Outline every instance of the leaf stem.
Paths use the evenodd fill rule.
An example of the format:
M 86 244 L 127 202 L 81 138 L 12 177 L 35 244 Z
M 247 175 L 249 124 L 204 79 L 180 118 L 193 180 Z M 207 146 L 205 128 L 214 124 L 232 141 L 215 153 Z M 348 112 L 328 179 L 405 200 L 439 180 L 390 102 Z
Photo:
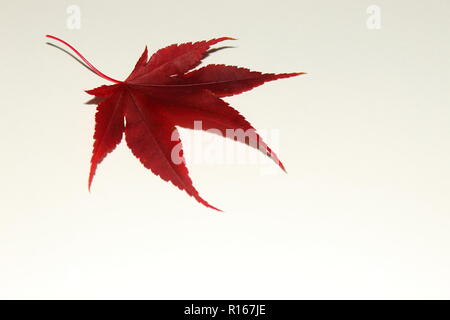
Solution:
M 71 45 L 65 41 L 61 39 L 51 35 L 46 35 L 46 37 L 56 40 L 62 43 L 68 47 L 83 60 L 90 69 L 99 76 L 109 81 L 116 83 L 122 83 L 122 81 L 117 80 L 110 77 L 106 75 L 101 72 L 90 63 L 82 54 Z

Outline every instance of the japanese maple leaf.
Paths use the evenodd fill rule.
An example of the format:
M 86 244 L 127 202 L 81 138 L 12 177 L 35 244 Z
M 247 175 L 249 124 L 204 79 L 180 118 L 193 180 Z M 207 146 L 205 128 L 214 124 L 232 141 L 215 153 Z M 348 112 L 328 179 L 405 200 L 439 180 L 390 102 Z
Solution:
M 93 150 L 88 185 L 90 189 L 98 164 L 121 142 L 123 135 L 129 148 L 145 167 L 164 180 L 169 181 L 207 207 L 218 210 L 203 199 L 194 187 L 185 164 L 181 143 L 176 127 L 195 129 L 194 122 L 201 121 L 201 130 L 216 129 L 213 131 L 228 137 L 227 130 L 234 130 L 247 133 L 241 140 L 235 134 L 232 138 L 260 150 L 268 156 L 284 170 L 284 167 L 276 155 L 265 143 L 246 119 L 221 98 L 245 92 L 266 82 L 296 76 L 304 73 L 290 73 L 276 74 L 255 72 L 245 68 L 225 65 L 209 65 L 193 70 L 207 54 L 210 47 L 225 40 L 235 40 L 227 37 L 191 43 L 174 44 L 159 50 L 148 59 L 147 46 L 128 78 L 123 81 L 119 81 L 107 76 L 98 70 L 68 43 L 56 37 L 47 35 L 47 37 L 61 42 L 74 51 L 94 73 L 115 84 L 101 86 L 85 92 L 94 96 L 94 101 L 98 103 L 95 119 L 95 128 Z

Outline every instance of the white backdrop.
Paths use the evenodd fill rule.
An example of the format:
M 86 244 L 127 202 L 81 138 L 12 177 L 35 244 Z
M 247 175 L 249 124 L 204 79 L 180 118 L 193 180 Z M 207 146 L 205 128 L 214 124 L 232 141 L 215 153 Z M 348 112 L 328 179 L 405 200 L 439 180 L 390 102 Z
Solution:
M 3 43 L 0 52 L 1 87 L 0 228 L 0 298 L 443 298 L 450 298 L 450 179 L 449 30 L 449 1 L 270 1 L 52 1 L 11 1 L 2 3 L 0 22 Z M 99 69 L 113 78 L 125 79 L 146 44 L 151 52 L 170 44 L 228 36 L 237 37 L 231 48 L 214 53 L 204 62 L 238 65 L 265 72 L 308 72 L 304 76 L 273 82 L 247 93 L 226 99 L 258 128 L 280 133 L 275 148 L 288 171 L 287 175 L 278 170 L 262 173 L 268 164 L 219 164 L 197 163 L 187 158 L 192 179 L 203 197 L 226 212 L 222 214 L 204 208 L 187 195 L 144 169 L 123 144 L 100 165 L 90 194 L 87 185 L 94 121 L 94 107 L 82 104 L 90 98 L 84 91 L 105 83 L 63 52 L 45 44 L 44 34 L 54 34 L 72 43 Z M 374 4 L 381 8 L 380 29 L 368 29 L 366 8 Z M 73 29 L 73 13 L 65 12 L 71 4 L 80 9 L 80 29 Z M 186 149 L 192 148 L 191 133 L 182 129 Z

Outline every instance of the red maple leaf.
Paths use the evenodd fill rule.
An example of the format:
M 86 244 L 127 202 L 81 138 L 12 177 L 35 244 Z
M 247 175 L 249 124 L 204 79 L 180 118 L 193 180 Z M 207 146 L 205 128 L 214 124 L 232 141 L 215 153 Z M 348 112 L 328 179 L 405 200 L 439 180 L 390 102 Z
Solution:
M 271 158 L 284 170 L 284 167 L 276 155 L 262 140 L 248 121 L 221 98 L 245 92 L 268 81 L 296 76 L 304 73 L 290 73 L 276 74 L 255 72 L 245 68 L 223 65 L 210 65 L 193 70 L 207 54 L 211 46 L 225 40 L 235 40 L 227 37 L 192 43 L 174 44 L 159 50 L 148 59 L 148 52 L 146 47 L 127 80 L 119 81 L 105 75 L 98 70 L 68 43 L 56 37 L 47 35 L 47 37 L 61 42 L 74 51 L 92 71 L 101 77 L 114 83 L 113 85 L 104 85 L 86 92 L 94 96 L 94 101 L 98 104 L 95 119 L 95 129 L 93 151 L 88 185 L 89 190 L 98 165 L 121 141 L 124 134 L 129 148 L 145 167 L 164 180 L 169 181 L 207 207 L 218 210 L 203 199 L 193 185 L 186 167 L 176 126 L 194 129 L 194 121 L 201 121 L 203 130 L 214 129 L 225 137 L 230 129 L 246 132 L 245 138 L 237 140 L 260 150 Z

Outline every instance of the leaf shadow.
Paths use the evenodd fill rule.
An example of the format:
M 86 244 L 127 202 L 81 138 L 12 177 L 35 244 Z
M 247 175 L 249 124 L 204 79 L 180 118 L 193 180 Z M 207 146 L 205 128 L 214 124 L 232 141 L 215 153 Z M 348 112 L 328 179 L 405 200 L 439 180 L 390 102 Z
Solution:
M 59 46 L 49 42 L 46 42 L 46 44 L 50 46 L 58 49 L 65 53 L 71 57 L 79 63 L 84 67 L 95 74 L 95 72 L 87 65 L 81 60 L 70 52 Z M 98 104 L 102 99 L 98 97 L 95 97 L 89 100 L 90 101 L 85 102 L 85 104 L 90 105 L 94 104 Z
M 103 102 L 104 98 L 98 97 L 94 97 L 92 98 L 84 103 L 84 104 L 89 105 L 98 105 L 102 100 Z
M 210 49 L 206 52 L 205 57 L 205 58 L 209 57 L 209 55 L 218 51 L 226 49 L 235 48 L 237 47 L 235 46 L 223 46 L 221 47 Z
M 48 42 L 45 43 L 50 46 L 58 49 L 65 53 L 74 59 L 83 66 L 87 69 L 95 74 L 95 72 L 87 65 L 81 60 L 73 54 L 65 49 L 55 44 Z

